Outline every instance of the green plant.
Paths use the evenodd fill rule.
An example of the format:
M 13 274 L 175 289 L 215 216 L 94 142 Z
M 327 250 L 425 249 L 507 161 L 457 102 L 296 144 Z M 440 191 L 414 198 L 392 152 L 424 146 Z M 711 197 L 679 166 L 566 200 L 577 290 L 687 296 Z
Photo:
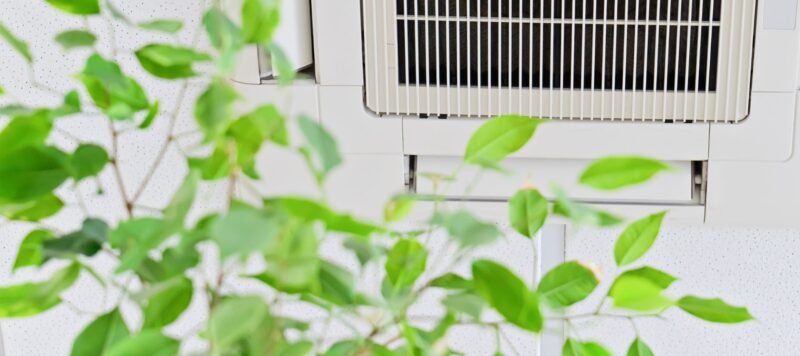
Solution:
M 614 245 L 614 258 L 620 270 L 593 313 L 570 312 L 597 291 L 601 275 L 589 262 L 569 261 L 549 271 L 531 285 L 496 260 L 467 261 L 473 252 L 500 241 L 504 233 L 494 224 L 442 202 L 442 196 L 398 195 L 386 204 L 383 222 L 365 221 L 335 210 L 322 200 L 295 196 L 261 196 L 257 202 L 238 201 L 234 188 L 260 178 L 255 156 L 267 144 L 298 152 L 322 189 L 327 176 L 343 162 L 334 140 L 325 128 L 305 117 L 287 118 L 273 105 L 264 105 L 244 114 L 236 112 L 237 91 L 225 81 L 236 54 L 246 44 L 262 44 L 279 53 L 270 40 L 280 18 L 276 1 L 244 0 L 242 26 L 237 25 L 215 6 L 205 13 L 202 21 L 215 52 L 161 43 L 147 44 L 131 54 L 154 77 L 183 81 L 174 112 L 164 115 L 159 102 L 117 64 L 117 50 L 105 57 L 94 49 L 76 78 L 82 89 L 63 94 L 63 105 L 53 108 L 33 108 L 17 103 L 0 108 L 0 148 L 0 216 L 31 225 L 12 268 L 38 268 L 46 264 L 60 267 L 47 280 L 0 286 L 0 318 L 33 317 L 63 303 L 60 294 L 72 287 L 81 274 L 92 277 L 104 290 L 120 292 L 119 302 L 82 329 L 74 343 L 72 355 L 178 354 L 181 340 L 163 332 L 194 304 L 202 304 L 209 317 L 192 335 L 207 340 L 207 352 L 216 355 L 391 355 L 452 354 L 445 340 L 449 329 L 474 324 L 496 333 L 498 354 L 503 336 L 501 326 L 509 325 L 537 334 L 545 331 L 548 322 L 600 318 L 634 319 L 657 316 L 674 307 L 712 323 L 737 323 L 753 319 L 747 310 L 718 300 L 687 296 L 675 300 L 665 292 L 677 278 L 650 266 L 634 266 L 655 243 L 666 211 L 628 224 Z M 213 63 L 207 87 L 194 103 L 194 118 L 203 142 L 184 157 L 189 172 L 169 203 L 163 208 L 141 207 L 138 202 L 170 145 L 179 140 L 174 125 L 186 94 L 187 80 L 201 77 L 196 68 Z M 559 215 L 578 225 L 617 226 L 622 219 L 572 200 L 560 189 L 551 203 L 536 188 L 523 188 L 509 200 L 509 222 L 515 233 L 507 238 L 535 239 L 550 215 Z M 464 164 L 502 172 L 501 161 L 528 143 L 544 120 L 518 116 L 502 116 L 487 121 L 472 137 L 465 151 Z M 112 172 L 118 193 L 125 219 L 110 222 L 88 215 L 80 229 L 65 234 L 46 222 L 64 207 L 63 194 L 77 192 L 76 187 L 105 170 Z M 165 115 L 170 121 L 163 145 L 139 189 L 129 195 L 119 156 L 118 138 L 129 132 L 147 129 Z M 593 162 L 580 177 L 581 184 L 601 190 L 615 190 L 644 182 L 671 167 L 661 162 L 639 157 L 611 157 Z M 60 122 L 80 113 L 99 114 L 108 123 L 111 145 L 73 142 L 74 149 L 66 150 L 53 143 L 52 135 L 61 134 Z M 51 5 L 71 15 L 106 17 L 135 29 L 175 33 L 183 24 L 170 19 L 136 23 L 115 10 L 111 2 L 48 0 Z M 219 181 L 229 185 L 226 209 L 195 219 L 190 214 L 201 186 Z M 432 290 L 439 290 L 444 311 L 429 328 L 409 310 Z M 360 262 L 358 270 L 350 270 L 320 256 L 320 244 L 333 240 Z M 434 201 L 435 211 L 420 231 L 397 228 L 420 200 Z M 98 37 L 87 28 L 65 31 L 54 40 L 65 49 L 94 46 Z M 609 355 L 600 343 L 571 336 L 564 345 L 563 355 Z M 225 286 L 233 278 L 258 282 L 269 298 L 235 292 Z M 27 45 L 0 24 L 0 35 L 33 67 L 35 63 Z M 445 238 L 458 251 L 451 259 L 429 249 L 431 237 Z M 284 309 L 288 303 L 300 303 L 326 315 L 318 320 Z M 115 259 L 115 270 L 106 276 L 91 267 L 100 254 Z M 367 272 L 383 275 L 381 286 L 371 291 L 358 283 Z M 204 262 L 221 266 L 214 277 L 191 278 Z M 627 355 L 653 355 L 644 340 L 634 339 Z M 138 306 L 141 318 L 126 317 L 118 306 L 127 301 Z M 445 193 L 451 176 L 428 174 Z M 471 275 L 455 274 L 455 266 L 470 264 Z M 261 266 L 256 273 L 246 273 L 245 263 L 255 261 Z M 291 138 L 287 127 L 296 125 L 303 138 Z M 279 63 L 287 84 L 294 75 Z M 331 324 L 349 335 L 327 333 Z M 443 273 L 434 267 L 448 265 Z

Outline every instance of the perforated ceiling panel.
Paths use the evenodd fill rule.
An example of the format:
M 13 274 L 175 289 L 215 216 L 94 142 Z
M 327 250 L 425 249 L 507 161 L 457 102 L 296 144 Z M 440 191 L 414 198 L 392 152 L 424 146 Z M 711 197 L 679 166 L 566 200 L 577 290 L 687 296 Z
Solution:
M 476 117 L 512 113 L 561 119 L 654 121 L 659 122 L 738 122 L 748 115 L 756 0 L 365 0 L 363 4 L 367 106 L 381 114 Z

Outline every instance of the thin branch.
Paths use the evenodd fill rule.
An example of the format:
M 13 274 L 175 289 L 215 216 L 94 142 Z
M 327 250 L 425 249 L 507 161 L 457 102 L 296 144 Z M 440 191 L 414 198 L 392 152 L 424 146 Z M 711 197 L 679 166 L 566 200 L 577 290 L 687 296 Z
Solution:
M 111 120 L 108 120 L 108 124 L 111 135 L 112 145 L 112 149 L 110 163 L 112 166 L 115 178 L 119 188 L 122 199 L 123 199 L 128 218 L 133 218 L 133 205 L 131 200 L 129 198 L 124 183 L 119 165 L 118 135 Z

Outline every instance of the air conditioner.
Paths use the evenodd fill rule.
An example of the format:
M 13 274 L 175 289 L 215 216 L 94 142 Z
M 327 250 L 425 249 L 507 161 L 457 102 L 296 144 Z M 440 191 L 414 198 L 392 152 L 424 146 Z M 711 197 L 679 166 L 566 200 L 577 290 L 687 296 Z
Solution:
M 242 88 L 252 104 L 274 101 L 288 103 L 285 111 L 315 116 L 336 135 L 348 164 L 334 176 L 330 188 L 349 209 L 377 211 L 387 196 L 406 189 L 428 194 L 434 188 L 418 174 L 427 171 L 447 173 L 459 163 L 469 136 L 489 116 L 511 113 L 552 118 L 554 122 L 542 126 L 534 141 L 507 162 L 519 174 L 511 177 L 489 174 L 467 194 L 460 193 L 472 174 L 465 171 L 450 196 L 481 209 L 501 204 L 526 181 L 546 189 L 551 181 L 563 182 L 578 200 L 637 216 L 649 211 L 669 209 L 673 220 L 695 223 L 751 225 L 796 225 L 800 220 L 800 189 L 792 189 L 800 180 L 800 161 L 796 130 L 800 33 L 797 26 L 798 0 L 337 0 L 297 0 L 288 2 L 301 7 L 310 4 L 310 20 L 282 24 L 313 33 L 313 64 L 302 79 L 285 89 L 266 80 Z M 646 155 L 669 161 L 678 169 L 645 186 L 608 196 L 572 185 L 587 162 L 605 155 Z M 301 180 L 274 176 L 269 189 L 300 190 Z M 256 61 L 251 57 L 239 66 L 252 68 Z M 281 158 L 267 155 L 264 165 Z

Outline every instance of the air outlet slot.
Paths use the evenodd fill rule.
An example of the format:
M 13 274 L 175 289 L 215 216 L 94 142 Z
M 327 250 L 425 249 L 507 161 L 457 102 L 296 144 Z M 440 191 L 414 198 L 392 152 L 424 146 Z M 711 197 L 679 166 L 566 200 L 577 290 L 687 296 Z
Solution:
M 693 122 L 702 121 L 735 122 L 747 117 L 756 0 L 499 0 L 378 0 L 364 2 L 367 97 L 368 106 L 381 114 L 477 116 L 517 113 L 561 119 L 620 120 L 671 122 Z

